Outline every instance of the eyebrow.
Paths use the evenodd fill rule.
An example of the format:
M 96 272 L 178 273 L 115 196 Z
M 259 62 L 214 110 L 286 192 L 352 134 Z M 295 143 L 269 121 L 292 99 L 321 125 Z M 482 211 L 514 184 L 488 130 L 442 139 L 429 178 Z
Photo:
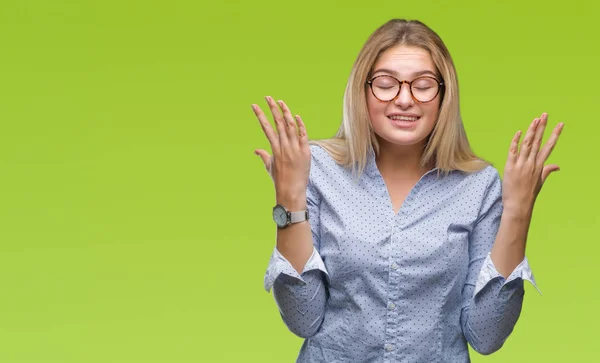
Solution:
M 399 73 L 393 70 L 382 68 L 380 68 L 373 72 L 373 77 L 375 74 L 382 73 L 386 73 L 394 75 L 399 78 Z M 435 73 L 429 70 L 421 70 L 423 71 L 419 71 L 412 73 L 412 76 L 416 77 L 427 74 L 431 75 L 435 77 L 439 76 Z

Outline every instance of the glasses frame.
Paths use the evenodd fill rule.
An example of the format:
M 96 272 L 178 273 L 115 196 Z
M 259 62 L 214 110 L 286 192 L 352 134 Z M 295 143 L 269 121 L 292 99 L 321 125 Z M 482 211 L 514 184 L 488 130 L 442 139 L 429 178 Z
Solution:
M 391 102 L 395 100 L 400 94 L 404 83 L 409 84 L 409 91 L 411 96 L 415 102 L 423 104 L 424 103 L 428 103 L 434 100 L 439 94 L 441 90 L 444 86 L 444 82 L 440 81 L 436 78 L 432 76 L 421 76 L 417 77 L 411 81 L 403 80 L 402 81 L 392 76 L 388 75 L 381 75 L 374 77 L 367 81 L 366 82 L 369 86 L 374 97 L 378 100 L 382 102 Z M 387 77 L 391 78 L 395 80 L 399 83 L 399 87 L 398 92 L 392 99 L 388 100 L 383 100 L 377 97 L 374 92 L 372 83 L 376 79 L 381 77 Z M 436 93 L 431 100 L 427 101 L 421 101 L 416 98 L 413 93 L 412 87 L 412 83 L 419 79 L 423 78 L 427 78 L 435 80 L 438 84 L 438 88 Z

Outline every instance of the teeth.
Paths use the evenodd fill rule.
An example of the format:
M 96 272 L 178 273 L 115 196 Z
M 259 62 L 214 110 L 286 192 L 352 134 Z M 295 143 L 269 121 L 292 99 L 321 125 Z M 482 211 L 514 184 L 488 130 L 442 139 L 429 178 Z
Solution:
M 419 118 L 418 117 L 414 117 L 400 116 L 393 115 L 388 117 L 393 120 L 406 121 L 415 121 Z

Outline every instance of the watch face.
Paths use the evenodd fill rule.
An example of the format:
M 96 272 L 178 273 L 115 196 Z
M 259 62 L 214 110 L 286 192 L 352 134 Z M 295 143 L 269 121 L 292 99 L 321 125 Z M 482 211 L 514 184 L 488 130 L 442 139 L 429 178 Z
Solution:
M 276 224 L 281 227 L 285 226 L 287 223 L 287 213 L 285 209 L 281 206 L 276 206 L 273 210 L 273 217 Z

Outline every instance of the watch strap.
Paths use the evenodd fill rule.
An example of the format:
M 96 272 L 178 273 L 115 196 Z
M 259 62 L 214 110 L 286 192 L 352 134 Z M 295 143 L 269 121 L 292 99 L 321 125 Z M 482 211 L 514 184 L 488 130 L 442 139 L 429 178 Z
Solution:
M 309 215 L 308 210 L 307 208 L 306 210 L 293 212 L 289 212 L 290 220 L 289 218 L 290 223 L 296 223 L 305 221 L 309 219 Z

